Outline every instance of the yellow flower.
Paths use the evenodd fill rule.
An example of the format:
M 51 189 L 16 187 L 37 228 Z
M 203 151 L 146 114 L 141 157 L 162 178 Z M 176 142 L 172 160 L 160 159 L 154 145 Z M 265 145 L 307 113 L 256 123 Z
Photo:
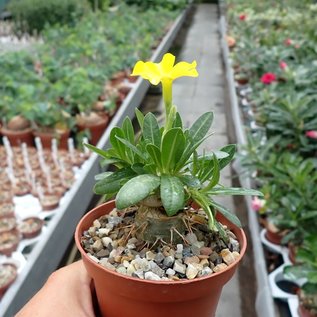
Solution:
M 135 66 L 131 75 L 132 76 L 137 76 L 139 75 L 148 80 L 154 85 L 161 83 L 159 82 L 171 81 L 184 76 L 197 77 L 198 75 L 196 68 L 197 63 L 194 61 L 191 63 L 184 62 L 180 62 L 174 65 L 175 61 L 175 56 L 170 53 L 166 53 L 163 57 L 160 63 L 138 61 Z

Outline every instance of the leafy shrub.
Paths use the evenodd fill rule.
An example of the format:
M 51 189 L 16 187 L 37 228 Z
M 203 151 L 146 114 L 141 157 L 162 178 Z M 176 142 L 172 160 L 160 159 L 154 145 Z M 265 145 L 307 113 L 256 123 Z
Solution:
M 164 0 L 166 1 L 158 0 L 146 0 L 148 1 L 140 0 L 125 0 L 125 2 L 129 5 L 136 5 L 143 8 L 143 9 L 156 8 L 161 7 L 170 10 L 174 10 L 178 9 L 183 8 L 188 4 L 188 0 Z
M 26 32 L 31 33 L 35 31 L 40 32 L 43 30 L 46 24 L 54 25 L 55 24 L 71 24 L 75 23 L 76 19 L 84 14 L 85 11 L 89 10 L 89 6 L 86 0 L 48 0 L 44 1 L 40 0 L 11 0 L 8 6 L 9 11 L 12 13 L 15 23 L 16 32 Z

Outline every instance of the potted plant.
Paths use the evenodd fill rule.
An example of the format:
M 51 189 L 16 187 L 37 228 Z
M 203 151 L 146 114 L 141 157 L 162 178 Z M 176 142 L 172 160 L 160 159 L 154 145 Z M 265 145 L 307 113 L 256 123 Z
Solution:
M 96 82 L 90 79 L 87 69 L 81 68 L 76 68 L 70 75 L 69 86 L 66 92 L 65 101 L 75 110 L 76 116 L 76 123 L 79 131 L 88 130 L 90 135 L 90 143 L 96 145 L 108 124 L 109 118 L 106 114 L 102 115 L 93 111 L 93 108 L 96 103 L 101 92 L 101 86 Z
M 284 272 L 285 276 L 293 280 L 298 281 L 304 279 L 304 284 L 303 282 L 298 293 L 299 301 L 300 305 L 298 310 L 301 317 L 317 317 L 317 246 L 317 238 L 315 234 L 309 234 L 304 240 L 302 246 L 298 249 L 296 257 L 296 265 L 288 266 L 284 267 Z
M 4 136 L 8 138 L 12 146 L 17 146 L 22 143 L 26 143 L 29 147 L 33 145 L 33 139 L 31 123 L 30 118 L 30 112 L 32 108 L 32 104 L 25 95 L 21 93 L 19 96 L 13 96 L 9 94 L 4 94 L 0 103 L 0 112 L 2 120 L 1 133 Z M 21 87 L 20 92 L 24 91 Z
M 71 129 L 74 125 L 74 121 L 73 118 L 68 111 L 64 110 L 57 102 L 53 101 L 51 102 L 48 101 L 44 102 L 37 102 L 32 109 L 32 116 L 34 127 L 33 133 L 35 137 L 39 137 L 41 141 L 44 148 L 51 148 L 52 140 L 55 138 L 57 141 L 59 148 L 64 149 L 68 149 L 68 140 L 70 133 Z
M 222 287 L 232 276 L 246 249 L 246 240 L 237 217 L 213 199 L 217 195 L 262 195 L 257 191 L 238 188 L 227 188 L 219 184 L 220 170 L 230 163 L 234 156 L 235 146 L 229 145 L 213 153 L 198 154 L 197 148 L 209 136 L 208 132 L 212 124 L 213 116 L 211 112 L 205 113 L 188 129 L 184 128 L 180 116 L 172 102 L 172 83 L 174 79 L 184 76 L 197 77 L 196 62 L 191 63 L 181 62 L 174 66 L 175 57 L 168 53 L 163 56 L 161 63 L 139 62 L 135 65 L 132 76 L 140 75 L 155 85 L 162 83 L 166 120 L 165 125 L 160 127 L 158 121 L 151 112 L 145 116 L 136 108 L 136 115 L 141 131 L 137 141 L 130 118 L 125 118 L 122 127 L 113 128 L 110 135 L 111 149 L 103 150 L 87 145 L 91 149 L 103 157 L 106 163 L 112 163 L 119 169 L 114 172 L 107 172 L 97 176 L 95 192 L 104 195 L 107 200 L 116 195 L 116 199 L 94 209 L 81 220 L 76 229 L 75 238 L 88 272 L 93 277 L 101 314 L 108 317 L 117 316 L 192 316 L 193 312 L 201 317 L 214 316 Z

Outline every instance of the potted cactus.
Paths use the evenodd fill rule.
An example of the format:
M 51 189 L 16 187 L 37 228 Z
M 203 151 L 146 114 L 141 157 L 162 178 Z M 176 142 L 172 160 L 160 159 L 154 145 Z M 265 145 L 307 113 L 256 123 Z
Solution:
M 136 140 L 131 120 L 126 117 L 122 126 L 113 128 L 110 135 L 111 148 L 106 150 L 99 149 L 91 145 L 86 145 L 102 157 L 105 163 L 113 163 L 118 169 L 113 172 L 106 172 L 97 176 L 94 191 L 107 199 L 116 198 L 96 208 L 83 217 L 76 229 L 75 239 L 89 274 L 93 278 L 101 314 L 108 317 L 121 316 L 133 317 L 140 316 L 176 316 L 189 317 L 194 313 L 201 317 L 214 316 L 223 285 L 231 278 L 246 249 L 246 239 L 239 220 L 235 215 L 214 200 L 216 195 L 261 195 L 258 191 L 239 188 L 228 188 L 219 184 L 220 171 L 234 158 L 235 146 L 229 145 L 216 152 L 199 154 L 198 148 L 208 136 L 214 115 L 210 112 L 203 114 L 188 130 L 183 127 L 182 120 L 172 100 L 172 83 L 174 79 L 184 76 L 197 77 L 196 62 L 191 63 L 183 62 L 174 65 L 175 57 L 167 52 L 160 63 L 144 62 L 140 61 L 135 65 L 132 75 L 139 75 L 156 85 L 161 82 L 162 86 L 166 121 L 162 127 L 151 112 L 144 116 L 137 108 L 136 115 L 140 128 L 140 134 Z

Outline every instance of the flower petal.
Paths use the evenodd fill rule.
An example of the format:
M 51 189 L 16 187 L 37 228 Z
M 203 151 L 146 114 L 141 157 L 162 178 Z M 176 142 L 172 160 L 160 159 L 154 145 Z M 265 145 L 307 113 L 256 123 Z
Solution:
M 194 77 L 198 77 L 198 73 L 196 69 L 197 64 L 196 61 L 191 62 L 193 63 L 181 62 L 177 63 L 173 68 L 169 75 L 170 79 L 174 80 L 175 79 L 184 76 Z
M 136 63 L 136 64 L 131 75 L 132 76 L 137 76 L 139 75 L 145 79 L 150 81 L 153 85 L 157 85 L 161 80 L 161 73 L 158 64 L 152 62 L 148 62 L 144 63 L 143 61 L 140 61 Z
M 162 77 L 166 77 L 172 71 L 175 61 L 175 56 L 170 53 L 165 53 L 163 57 L 161 62 L 159 64 L 162 74 Z

